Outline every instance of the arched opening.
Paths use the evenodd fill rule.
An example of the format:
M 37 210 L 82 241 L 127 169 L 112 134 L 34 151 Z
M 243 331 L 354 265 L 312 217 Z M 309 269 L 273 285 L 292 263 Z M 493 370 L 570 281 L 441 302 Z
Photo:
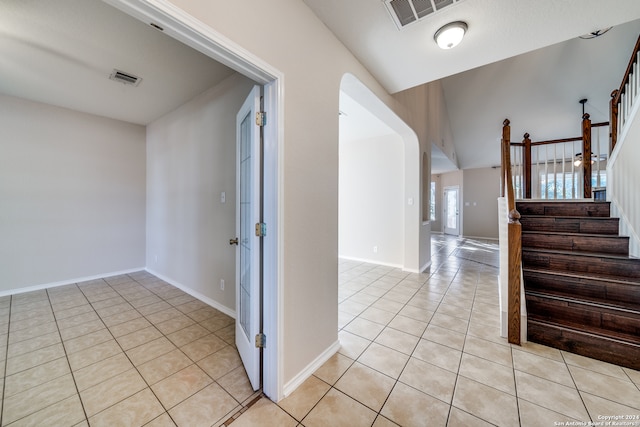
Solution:
M 340 93 L 341 120 L 340 124 L 339 191 L 339 256 L 353 259 L 398 267 L 411 272 L 419 272 L 421 209 L 420 160 L 418 139 L 412 129 L 372 92 L 353 75 L 346 73 L 341 82 Z

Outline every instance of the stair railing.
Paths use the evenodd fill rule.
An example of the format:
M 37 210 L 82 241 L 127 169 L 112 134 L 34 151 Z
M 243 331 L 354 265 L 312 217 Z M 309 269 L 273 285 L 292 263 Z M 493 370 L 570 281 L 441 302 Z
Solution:
M 640 72 L 639 68 L 640 56 L 640 36 L 639 36 L 622 80 L 620 87 L 612 92 L 610 104 L 610 121 L 611 125 L 610 138 L 610 152 L 612 152 L 617 142 L 618 135 L 622 133 L 622 130 L 630 117 L 635 103 L 638 98 L 638 93 L 640 89 Z
M 522 142 L 510 142 L 512 165 L 514 172 L 514 179 L 517 185 L 516 192 L 516 198 L 527 199 L 535 198 L 546 199 L 565 199 L 592 198 L 593 181 L 596 187 L 604 187 L 606 182 L 606 157 L 601 154 L 603 146 L 608 136 L 606 127 L 610 122 L 592 123 L 589 114 L 584 114 L 582 118 L 582 135 L 576 137 L 532 142 L 529 133 L 525 133 Z M 578 179 L 581 173 L 583 179 Z
M 508 239 L 508 286 L 507 291 L 508 295 L 507 312 L 507 337 L 509 343 L 520 345 L 521 341 L 521 317 L 520 306 L 522 265 L 521 260 L 522 249 L 521 244 L 521 238 L 522 234 L 521 230 L 520 215 L 515 206 L 515 194 L 514 190 L 510 156 L 511 150 L 510 123 L 508 119 L 503 122 L 502 143 L 502 179 L 502 196 L 506 197 L 508 206 L 508 227 L 507 231 Z

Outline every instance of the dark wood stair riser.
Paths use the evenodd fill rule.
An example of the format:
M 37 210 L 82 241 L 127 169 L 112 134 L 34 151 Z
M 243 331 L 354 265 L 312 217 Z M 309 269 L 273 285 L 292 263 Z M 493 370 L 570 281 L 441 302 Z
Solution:
M 572 276 L 561 276 L 541 271 L 533 271 L 524 269 L 523 273 L 525 284 L 525 288 L 529 291 L 543 293 L 547 293 L 551 295 L 580 298 L 590 301 L 598 301 L 608 304 L 613 304 L 631 309 L 640 309 L 640 281 L 637 283 L 629 283 L 609 281 L 592 277 Z
M 540 215 L 555 216 L 574 217 L 578 216 L 591 217 L 610 217 L 610 202 L 593 202 L 589 201 L 585 202 L 523 202 L 521 201 L 516 203 L 516 208 L 521 215 Z
M 576 233 L 616 235 L 619 233 L 619 218 L 589 217 L 561 217 L 539 216 L 523 216 L 520 220 L 523 232 L 530 231 L 544 231 L 553 232 Z
M 527 295 L 527 315 L 533 320 L 549 321 L 577 329 L 584 329 L 590 332 L 620 338 L 640 344 L 640 313 L 627 312 L 610 308 L 593 306 L 574 301 L 567 301 L 552 299 L 547 299 L 541 296 Z
M 536 250 L 529 250 L 523 246 L 522 255 L 523 267 L 541 268 L 559 272 L 564 271 L 608 275 L 613 277 L 630 278 L 640 278 L 640 259 L 636 259 L 613 256 L 592 256 L 576 253 L 575 254 L 569 253 L 547 252 Z
M 598 336 L 593 334 L 531 320 L 528 323 L 528 340 L 534 342 L 570 352 L 637 370 L 640 370 L 640 345 Z
M 602 253 L 628 256 L 629 244 L 629 238 L 622 236 L 567 234 L 551 233 L 523 232 L 522 237 L 522 244 L 524 247 L 548 249 Z

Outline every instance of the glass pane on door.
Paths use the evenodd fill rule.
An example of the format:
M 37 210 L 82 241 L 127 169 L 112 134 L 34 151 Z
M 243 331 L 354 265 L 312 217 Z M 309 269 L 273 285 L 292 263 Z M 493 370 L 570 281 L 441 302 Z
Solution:
M 239 238 L 240 250 L 240 284 L 239 319 L 242 329 L 248 338 L 250 337 L 251 305 L 251 263 L 252 223 L 251 219 L 252 211 L 252 173 L 251 160 L 252 150 L 251 125 L 252 127 L 250 113 L 242 120 L 240 128 L 241 129 L 240 166 L 240 234 Z
M 450 229 L 457 229 L 457 221 L 458 209 L 457 205 L 458 203 L 457 190 L 448 190 L 446 193 L 447 197 L 446 198 L 447 210 L 446 227 Z

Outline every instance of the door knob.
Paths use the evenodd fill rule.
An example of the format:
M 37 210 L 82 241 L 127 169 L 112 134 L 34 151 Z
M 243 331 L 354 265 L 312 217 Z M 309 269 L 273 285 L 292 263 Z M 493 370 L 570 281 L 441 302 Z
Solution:
M 238 238 L 232 238 L 234 239 L 230 239 L 229 242 L 230 245 L 238 245 Z

